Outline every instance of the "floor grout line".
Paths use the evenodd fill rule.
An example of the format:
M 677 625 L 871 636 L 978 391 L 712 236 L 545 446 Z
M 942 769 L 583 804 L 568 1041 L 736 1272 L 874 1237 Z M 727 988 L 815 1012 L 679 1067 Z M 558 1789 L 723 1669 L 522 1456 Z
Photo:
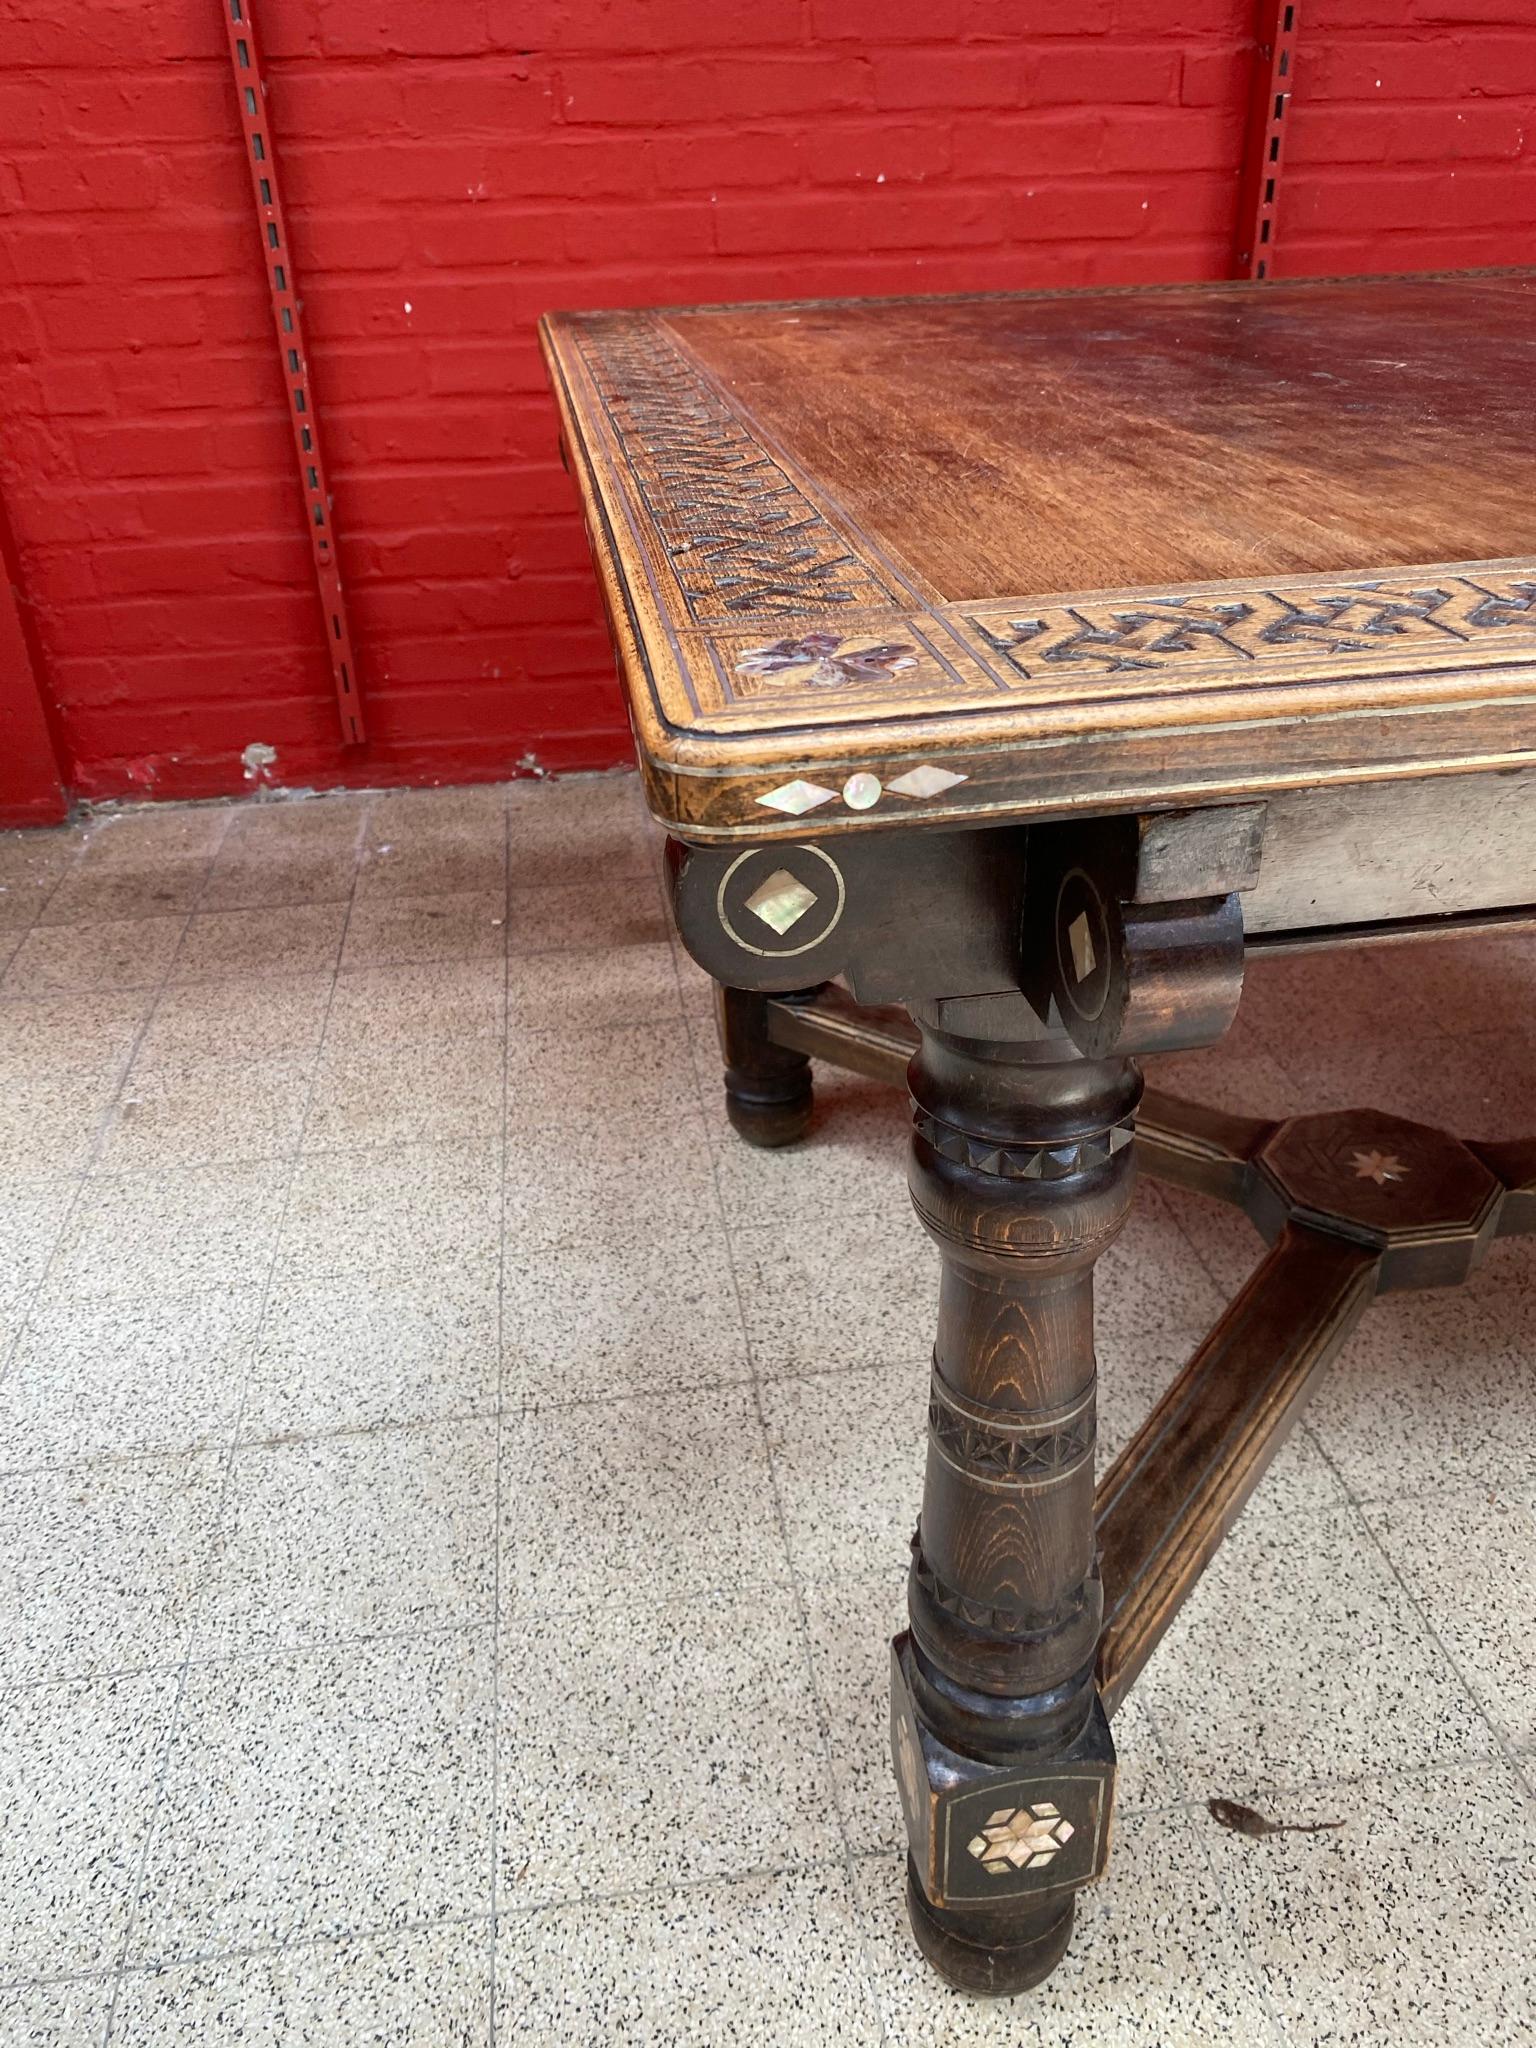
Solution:
M 861 1906 L 854 1866 L 854 1852 L 837 1786 L 830 1711 L 822 1697 L 812 1645 L 812 1627 L 805 1591 L 795 1560 L 781 1486 L 751 1340 L 728 1221 L 728 1210 L 719 1182 L 719 1159 L 711 1150 L 711 1170 L 743 1345 L 751 1376 L 750 1382 L 781 1544 L 796 1609 L 806 1684 L 814 1715 L 824 1764 L 821 1781 L 841 1848 L 847 1907 L 862 1960 L 866 1994 L 883 2044 L 890 2038 L 878 1989 L 878 1977 Z M 699 1045 L 685 1007 L 684 1022 L 702 1108 L 705 1104 Z M 674 940 L 673 953 L 674 974 L 678 973 L 678 951 Z M 681 1001 L 683 993 L 681 975 L 677 974 Z
M 502 1069 L 497 1254 L 497 1361 L 496 1450 L 492 1508 L 491 1733 L 488 1897 L 490 1909 L 488 1935 L 486 2038 L 490 2048 L 497 2048 L 497 1909 L 500 1897 L 501 1719 L 503 1495 L 507 1422 L 505 1406 L 507 1336 L 506 1318 L 507 1238 L 507 1178 L 509 1145 L 511 1021 L 511 951 L 504 956 L 502 982 Z M 503 847 L 508 883 L 506 899 L 510 907 L 511 806 L 506 807 Z
M 254 1359 L 281 1251 L 283 1232 L 298 1170 L 297 1154 L 289 1169 L 272 1234 L 272 1244 L 250 1346 L 245 1355 L 245 1373 L 225 1459 L 223 1481 L 211 1521 L 213 1549 L 190 1617 L 185 1653 L 181 1663 L 129 1902 L 129 1908 L 117 1961 L 118 1969 L 108 2009 L 102 2048 L 111 2048 L 123 1972 L 131 1952 L 151 1853 L 161 1825 L 164 1795 L 172 1756 L 180 1733 L 186 1692 L 204 1612 L 212 1593 L 213 1563 L 225 1519 Z M 310 1075 L 300 1127 L 301 1133 L 308 1118 L 318 1064 Z M 335 990 L 334 973 L 318 1042 L 322 1050 Z M 337 972 L 351 914 L 350 902 L 335 962 Z M 363 813 L 358 820 L 359 845 L 361 840 Z

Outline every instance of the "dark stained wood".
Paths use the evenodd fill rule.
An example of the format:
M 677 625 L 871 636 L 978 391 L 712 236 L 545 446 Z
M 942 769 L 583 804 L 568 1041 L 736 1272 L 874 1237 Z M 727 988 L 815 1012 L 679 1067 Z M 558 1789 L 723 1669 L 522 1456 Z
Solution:
M 1302 1224 L 1289 1224 L 1106 1476 L 1099 1489 L 1097 1515 L 1107 1617 L 1097 1663 L 1106 1711 L 1114 1712 L 1286 1437 L 1319 1377 L 1370 1305 L 1379 1261 L 1367 1248 Z
M 1276 1127 L 1271 1121 L 1236 1116 L 1153 1089 L 1146 1089 L 1137 1112 L 1135 1145 L 1139 1168 L 1151 1176 L 1245 1207 L 1252 1155 Z M 921 1037 L 904 1010 L 860 1005 L 834 984 L 828 984 L 809 1001 L 768 998 L 765 1029 L 776 1044 L 898 1087 L 905 1084 L 909 1064 Z
M 904 1786 L 911 1841 L 910 1911 L 920 1945 L 949 1979 L 977 1992 L 1016 1992 L 1038 1981 L 1059 1958 L 1071 1927 L 1075 1889 L 1100 1871 L 1106 1851 L 1113 1760 L 1091 1676 L 1102 1608 L 1093 1541 L 1095 1370 L 1092 1324 L 1092 1265 L 1124 1223 L 1134 1178 L 1128 1132 L 1141 1081 L 1129 1060 L 1082 1061 L 1062 1033 L 1022 1044 L 973 1043 L 925 1026 L 909 1077 L 915 1117 L 910 1182 L 915 1211 L 944 1258 L 930 1403 L 927 1475 L 909 1588 L 910 1630 L 894 1644 L 896 1756 L 921 1759 Z M 987 1863 L 985 1822 L 1033 1815 L 1043 1800 L 1066 1820 L 1062 1846 L 1038 1867 Z
M 784 1047 L 770 1036 L 767 1024 L 767 1000 L 762 994 L 716 985 L 716 1021 L 723 1062 L 727 1113 L 734 1130 L 748 1142 L 767 1150 L 795 1142 L 809 1126 L 813 1099 L 809 1060 L 801 1053 Z

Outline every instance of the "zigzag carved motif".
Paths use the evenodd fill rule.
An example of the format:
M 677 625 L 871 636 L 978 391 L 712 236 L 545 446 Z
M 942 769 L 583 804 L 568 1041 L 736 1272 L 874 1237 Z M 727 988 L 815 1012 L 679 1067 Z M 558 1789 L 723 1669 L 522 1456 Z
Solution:
M 930 1398 L 929 1429 L 935 1441 L 953 1461 L 999 1478 L 1031 1479 L 1056 1475 L 1077 1464 L 1095 1443 L 1096 1433 L 1092 1413 L 1052 1430 L 1030 1437 L 992 1429 L 947 1407 L 936 1393 Z

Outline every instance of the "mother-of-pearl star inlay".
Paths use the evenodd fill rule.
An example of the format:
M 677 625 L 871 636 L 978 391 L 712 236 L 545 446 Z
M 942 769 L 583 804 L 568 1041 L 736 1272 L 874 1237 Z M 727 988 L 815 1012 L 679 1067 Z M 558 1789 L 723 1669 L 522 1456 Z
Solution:
M 1369 1179 L 1379 1186 L 1405 1178 L 1410 1169 L 1396 1156 L 1373 1149 L 1369 1151 L 1356 1150 L 1351 1155 L 1356 1177 Z

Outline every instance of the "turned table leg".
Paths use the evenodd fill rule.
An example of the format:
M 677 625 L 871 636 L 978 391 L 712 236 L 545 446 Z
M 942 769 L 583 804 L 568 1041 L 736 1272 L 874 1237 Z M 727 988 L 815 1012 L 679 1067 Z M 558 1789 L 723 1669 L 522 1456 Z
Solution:
M 668 867 L 677 926 L 692 956 L 719 983 L 731 1122 L 754 1143 L 787 1143 L 802 1132 L 811 1102 L 806 1054 L 831 1048 L 857 1070 L 885 1075 L 911 1024 L 869 1027 L 798 991 L 841 978 L 858 1005 L 901 1004 L 922 1035 L 908 1077 L 914 1104 L 912 1199 L 944 1258 L 925 1493 L 910 1582 L 909 1627 L 893 1644 L 892 1743 L 909 1835 L 909 1900 L 920 1948 L 946 1979 L 972 1992 L 1013 1993 L 1041 1981 L 1066 1949 L 1076 1895 L 1105 1865 L 1115 1758 L 1094 1674 L 1104 1608 L 1094 1549 L 1093 1264 L 1124 1222 L 1132 1180 L 1131 1121 L 1142 1083 L 1129 1055 L 1211 1043 L 1231 1020 L 1242 978 L 1241 891 L 1256 873 L 1257 813 L 1239 805 L 1221 811 L 947 833 L 907 833 L 723 848 L 671 844 Z
M 756 1147 L 775 1148 L 791 1144 L 803 1136 L 810 1122 L 813 1104 L 811 1061 L 805 1054 L 776 1045 L 768 1035 L 767 999 L 759 993 L 716 984 L 716 1021 L 723 1061 L 727 1116 L 738 1134 Z
M 966 1042 L 927 1029 L 909 1075 L 915 1111 L 910 1177 L 915 1208 L 944 1259 L 930 1404 L 927 1474 L 909 1587 L 910 1628 L 893 1643 L 892 1742 L 910 1838 L 909 1907 L 921 1949 L 945 1978 L 971 1992 L 1014 1993 L 1039 1982 L 1062 1957 L 1071 1930 L 1076 1890 L 1099 1874 L 1106 1856 L 1115 1756 L 1093 1678 L 1103 1605 L 1094 1548 L 1095 1364 L 1092 1331 L 1092 1264 L 1124 1223 L 1132 1186 L 1131 1122 L 1141 1078 L 1129 1060 L 1082 1061 L 1064 1039 L 1015 1045 Z

